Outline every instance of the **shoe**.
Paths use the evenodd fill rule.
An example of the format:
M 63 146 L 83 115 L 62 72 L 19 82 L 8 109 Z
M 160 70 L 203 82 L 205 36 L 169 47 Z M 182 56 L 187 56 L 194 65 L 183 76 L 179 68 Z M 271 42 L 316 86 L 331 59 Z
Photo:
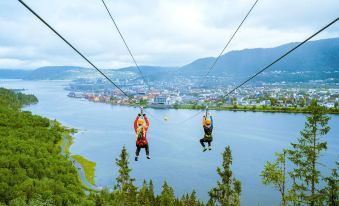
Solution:
M 203 150 L 203 152 L 207 151 L 207 148 L 204 147 Z
M 208 150 L 210 151 L 212 149 L 209 145 Z
M 151 159 L 150 156 L 147 156 L 147 159 Z
M 138 161 L 138 156 L 136 156 L 135 159 L 135 161 Z

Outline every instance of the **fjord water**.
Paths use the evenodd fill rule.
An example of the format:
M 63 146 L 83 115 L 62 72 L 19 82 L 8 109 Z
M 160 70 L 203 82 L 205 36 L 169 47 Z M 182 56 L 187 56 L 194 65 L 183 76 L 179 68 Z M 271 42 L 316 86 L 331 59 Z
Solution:
M 215 169 L 222 164 L 222 153 L 226 145 L 231 145 L 233 157 L 233 170 L 235 177 L 241 180 L 243 189 L 241 197 L 242 205 L 279 205 L 279 194 L 270 187 L 261 185 L 260 173 L 266 161 L 274 159 L 274 153 L 279 152 L 284 148 L 289 148 L 290 142 L 295 141 L 299 136 L 299 131 L 304 127 L 305 115 L 299 114 L 265 113 L 220 111 L 212 111 L 214 119 L 214 139 L 211 151 L 203 153 L 199 141 L 203 134 L 200 116 L 180 125 L 181 121 L 191 116 L 197 112 L 192 110 L 149 110 L 156 118 L 149 116 L 151 124 L 148 135 L 152 160 L 147 160 L 143 150 L 139 162 L 134 162 L 135 142 L 135 135 L 133 129 L 133 122 L 140 109 L 123 106 L 114 106 L 106 104 L 89 102 L 85 100 L 68 98 L 64 88 L 69 83 L 65 81 L 42 81 L 0 80 L 0 87 L 16 89 L 26 88 L 25 93 L 35 94 L 39 99 L 39 103 L 23 108 L 35 114 L 57 120 L 66 126 L 80 129 L 76 135 L 71 150 L 72 154 L 79 154 L 97 163 L 95 181 L 97 185 L 110 188 L 114 185 L 117 174 L 117 169 L 115 161 L 124 145 L 130 154 L 130 166 L 133 170 L 131 175 L 136 178 L 136 184 L 140 186 L 143 180 L 152 179 L 156 188 L 156 192 L 160 192 L 163 181 L 166 180 L 174 189 L 177 197 L 194 189 L 197 193 L 198 197 L 206 201 L 208 200 L 208 190 L 215 185 L 219 178 Z M 324 154 L 321 161 L 329 167 L 334 167 L 334 162 L 338 160 L 339 142 L 338 138 L 339 130 L 339 116 L 331 116 L 330 125 L 331 131 L 324 139 L 328 141 L 328 149 Z M 324 174 L 328 174 L 328 168 L 320 167 Z M 163 121 L 163 117 L 168 117 L 168 122 Z

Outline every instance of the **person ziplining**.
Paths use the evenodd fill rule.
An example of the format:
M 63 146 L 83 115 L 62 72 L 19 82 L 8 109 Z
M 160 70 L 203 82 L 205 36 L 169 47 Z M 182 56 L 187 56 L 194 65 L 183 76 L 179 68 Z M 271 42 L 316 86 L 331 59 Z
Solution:
M 255 1 L 252 6 L 247 13 L 240 23 L 231 36 L 228 40 L 226 44 L 223 48 L 219 54 L 215 59 L 210 65 L 205 75 L 203 75 L 203 81 L 201 85 L 203 87 L 208 80 L 209 79 L 208 76 L 213 69 L 215 67 L 219 60 L 226 50 L 231 43 L 234 38 L 239 31 L 241 27 L 242 27 L 246 20 L 249 16 L 257 4 L 259 0 L 255 0 Z M 181 122 L 182 123 L 183 123 L 197 116 L 201 113 L 203 112 L 204 111 L 197 113 L 186 119 Z
M 207 108 L 206 107 L 206 112 L 202 119 L 202 123 L 204 131 L 204 136 L 201 140 L 200 138 L 200 144 L 201 144 L 203 148 L 203 152 L 207 151 L 208 150 L 206 149 L 211 150 L 211 144 L 213 140 L 212 131 L 213 133 L 213 119 L 211 113 L 207 112 Z M 205 143 L 209 144 L 208 145 L 208 148 L 205 147 Z
M 149 126 L 149 122 L 145 114 L 141 111 L 138 115 L 134 123 L 134 126 L 137 137 L 136 145 L 137 147 L 135 160 L 137 161 L 141 148 L 145 148 L 146 152 L 147 158 L 150 159 L 149 152 L 149 148 L 146 136 Z M 112 84 L 124 95 L 129 99 L 133 98 L 127 94 L 121 87 L 114 82 L 106 75 L 95 65 L 78 50 L 67 40 L 42 18 L 26 4 L 21 0 L 17 0 L 26 8 L 62 40 L 95 69 Z M 323 31 L 337 22 L 339 19 L 338 17 L 332 21 L 316 32 L 298 44 L 271 63 L 257 72 L 235 87 L 230 91 L 228 91 L 224 97 L 228 96 L 239 88 L 241 87 L 280 61 L 288 55 L 300 47 L 314 37 Z M 204 137 L 200 141 L 203 148 L 203 152 L 207 150 L 204 143 L 207 142 L 209 146 L 208 145 L 208 149 L 211 150 L 212 135 L 213 127 L 213 120 L 211 115 L 206 113 L 206 114 L 203 118 L 203 126 L 205 134 Z M 226 49 L 239 29 L 258 1 L 256 1 L 232 36 L 222 51 L 212 64 L 204 77 L 207 77 L 214 67 L 218 61 L 220 57 Z M 125 44 L 134 62 L 138 68 L 134 58 L 127 45 L 123 38 L 123 37 L 119 30 L 119 33 Z M 181 122 L 185 122 L 191 119 L 200 114 L 198 113 Z M 140 69 L 139 71 L 143 78 L 145 83 L 146 83 L 145 79 Z
M 147 137 L 147 133 L 149 126 L 149 121 L 145 114 L 143 112 L 143 108 L 141 108 L 141 111 L 137 116 L 134 122 L 134 128 L 136 135 L 136 146 L 135 161 L 138 161 L 139 155 L 142 148 L 145 148 L 146 154 L 147 159 L 150 159 L 149 151 L 149 147 Z

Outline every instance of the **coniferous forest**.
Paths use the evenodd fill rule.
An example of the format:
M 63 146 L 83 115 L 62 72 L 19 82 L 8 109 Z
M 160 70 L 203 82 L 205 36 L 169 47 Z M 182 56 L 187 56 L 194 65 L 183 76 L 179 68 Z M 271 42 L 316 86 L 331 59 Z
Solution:
M 73 167 L 72 163 L 60 154 L 61 150 L 58 143 L 62 140 L 62 133 L 64 129 L 58 124 L 51 124 L 51 120 L 20 110 L 24 105 L 36 103 L 38 99 L 32 95 L 27 95 L 0 88 L 0 205 L 22 206 L 77 205 L 99 206 L 114 205 L 196 206 L 209 205 L 236 206 L 241 204 L 241 197 L 242 187 L 241 182 L 232 171 L 232 155 L 230 146 L 225 146 L 222 165 L 216 171 L 220 177 L 213 188 L 209 192 L 209 201 L 205 203 L 199 200 L 194 191 L 181 197 L 176 197 L 173 189 L 167 182 L 163 182 L 161 194 L 155 194 L 152 180 L 144 182 L 140 188 L 134 185 L 134 178 L 130 176 L 129 157 L 127 150 L 123 148 L 115 163 L 118 169 L 118 175 L 115 179 L 115 188 L 98 191 L 88 191 L 80 181 L 76 168 Z M 319 168 L 321 163 L 319 158 L 327 148 L 326 135 L 330 130 L 328 124 L 330 117 L 326 115 L 326 110 L 313 102 L 309 109 L 311 113 L 307 116 L 305 127 L 300 133 L 300 137 L 287 148 L 276 154 L 276 161 L 265 163 L 261 176 L 263 184 L 273 186 L 281 196 L 281 205 L 327 205 L 334 206 L 338 205 L 338 165 L 332 169 L 331 175 L 327 176 L 321 173 Z
M 29 112 L 23 112 L 19 110 L 23 105 L 38 102 L 34 96 L 15 93 L 4 89 L 0 89 L 0 203 L 7 205 L 74 205 L 86 201 L 86 197 L 78 179 L 76 170 L 68 160 L 60 155 L 60 148 L 56 147 L 56 143 L 62 138 L 57 127 L 51 127 L 48 119 L 39 116 L 33 115 Z

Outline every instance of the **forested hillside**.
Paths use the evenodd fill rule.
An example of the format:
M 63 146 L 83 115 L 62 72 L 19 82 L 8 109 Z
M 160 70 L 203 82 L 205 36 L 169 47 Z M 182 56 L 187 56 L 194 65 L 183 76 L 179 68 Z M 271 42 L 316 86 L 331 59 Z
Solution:
M 74 205 L 85 201 L 85 195 L 78 179 L 76 170 L 68 160 L 60 155 L 60 148 L 56 147 L 56 143 L 62 138 L 57 127 L 51 127 L 48 119 L 33 115 L 29 112 L 23 112 L 19 110 L 23 105 L 37 102 L 37 98 L 32 95 L 26 95 L 19 93 L 15 93 L 5 89 L 0 89 L 0 204 L 11 205 L 43 205 L 41 203 L 45 203 L 44 205 Z
M 38 102 L 38 99 L 33 95 L 27 95 L 20 93 L 16 93 L 6 89 L 0 88 L 0 107 L 5 109 L 6 108 L 10 109 L 17 110 L 23 106 L 27 104 L 30 104 Z

